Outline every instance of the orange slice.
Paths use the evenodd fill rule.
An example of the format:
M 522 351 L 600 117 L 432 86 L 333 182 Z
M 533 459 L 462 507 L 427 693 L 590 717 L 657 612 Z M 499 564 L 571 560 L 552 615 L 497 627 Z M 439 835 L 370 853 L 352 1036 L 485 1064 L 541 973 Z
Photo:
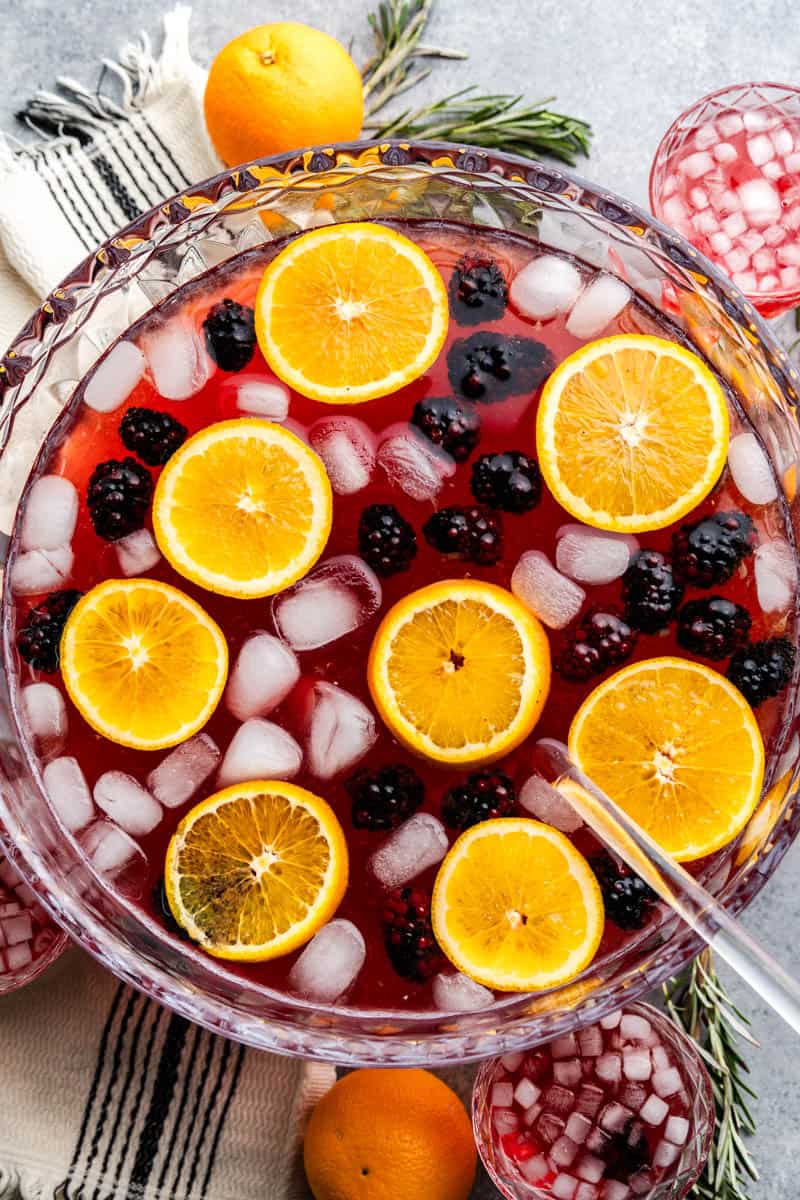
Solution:
M 411 750 L 439 762 L 451 764 L 492 761 L 511 751 L 532 731 L 546 701 L 550 680 L 550 648 L 542 625 L 509 591 L 488 583 L 468 579 L 437 582 L 405 596 L 387 613 L 374 638 L 368 664 L 368 682 L 379 714 L 395 736 Z
M 582 770 L 679 862 L 702 858 L 728 844 L 747 824 L 760 798 L 764 767 L 764 746 L 752 709 L 737 688 L 717 672 L 702 665 L 678 658 L 662 657 L 635 663 L 613 674 L 589 695 L 574 717 L 569 734 L 569 751 Z
M 330 806 L 315 794 L 286 782 L 260 780 L 233 785 L 200 802 L 180 822 L 170 842 L 166 855 L 165 884 L 168 901 L 176 920 L 197 943 L 214 956 L 239 961 L 260 961 L 286 954 L 308 941 L 334 914 L 346 890 L 348 875 L 347 847 L 342 829 Z
M 172 586 L 152 579 L 109 580 L 98 585 L 78 600 L 65 625 L 60 652 L 62 677 L 70 698 L 90 726 L 114 743 L 142 750 L 153 750 L 179 744 L 200 729 L 214 712 L 226 683 L 228 664 L 227 644 L 220 628 L 196 602 Z
M 153 505 L 154 533 L 161 551 L 178 573 L 214 593 L 241 598 L 259 597 L 276 593 L 305 575 L 322 553 L 330 532 L 332 517 L 332 491 L 322 461 L 296 436 L 280 426 L 254 417 L 217 423 L 194 435 L 170 458 L 157 483 Z
M 599 885 L 587 861 L 564 835 L 547 825 L 526 818 L 504 818 L 479 823 L 460 836 L 442 863 L 435 882 L 431 909 L 434 932 L 441 948 L 459 970 L 483 985 L 505 991 L 531 991 L 557 986 L 575 978 L 594 957 L 604 932 L 604 907 Z
M 394 392 L 425 373 L 440 353 L 448 328 L 448 301 L 444 283 L 432 260 L 409 239 L 383 226 L 366 222 L 316 229 L 293 240 L 266 268 L 255 305 L 256 332 L 261 350 L 276 375 L 301 394 L 326 403 L 358 403 Z
M 606 530 L 635 533 L 663 528 L 687 514 L 711 491 L 725 466 L 729 437 L 729 415 L 725 396 L 718 380 L 696 355 L 673 342 L 646 335 L 617 335 L 585 345 L 562 362 L 546 382 L 537 415 L 537 447 L 541 469 L 548 487 L 561 505 L 582 522 Z

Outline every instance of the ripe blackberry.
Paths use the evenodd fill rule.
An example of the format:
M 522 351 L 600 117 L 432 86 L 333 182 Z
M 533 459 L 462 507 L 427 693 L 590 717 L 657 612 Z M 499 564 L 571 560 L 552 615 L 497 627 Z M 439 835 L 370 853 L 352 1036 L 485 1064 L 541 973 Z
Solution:
M 352 799 L 352 820 L 355 827 L 372 830 L 385 830 L 394 829 L 421 806 L 424 800 L 424 787 L 420 778 L 412 768 L 401 763 L 392 763 L 373 771 L 366 769 L 360 770 L 347 780 L 345 785 Z
M 384 943 L 389 958 L 396 972 L 404 978 L 417 982 L 426 982 L 447 964 L 435 938 L 430 919 L 430 898 L 423 893 L 408 887 L 394 888 L 385 899 L 383 911 Z
M 682 526 L 673 536 L 673 560 L 676 573 L 685 584 L 706 588 L 721 584 L 731 578 L 741 561 L 752 553 L 754 542 L 753 524 L 749 516 L 740 511 L 716 513 L 694 524 Z
M 100 537 L 109 541 L 115 541 L 138 529 L 142 528 L 153 491 L 152 477 L 149 472 L 132 458 L 127 456 L 122 460 L 111 460 L 98 464 L 89 481 L 87 497 L 90 516 L 95 530 Z
M 413 528 L 393 504 L 374 504 L 364 508 L 359 522 L 358 535 L 360 553 L 379 575 L 387 576 L 407 569 L 417 553 L 417 539 Z
M 710 597 L 693 600 L 686 603 L 678 614 L 677 641 L 685 649 L 695 654 L 714 660 L 725 659 L 746 643 L 752 623 L 750 615 L 745 608 L 723 597 L 715 595 Z
M 644 549 L 639 551 L 632 560 L 623 578 L 622 595 L 625 606 L 625 616 L 629 624 L 644 632 L 656 632 L 666 627 L 674 616 L 683 596 L 683 584 L 675 576 L 670 561 L 662 554 L 653 550 Z
M 83 593 L 72 588 L 51 593 L 41 602 L 30 609 L 24 624 L 17 634 L 16 643 L 20 656 L 36 670 L 51 673 L 58 669 L 61 636 L 68 616 Z
M 609 854 L 604 854 L 590 863 L 598 880 L 608 918 L 622 930 L 638 930 L 645 926 L 657 901 L 657 894 L 624 863 L 618 864 Z
M 500 453 L 483 454 L 472 465 L 471 490 L 476 500 L 506 512 L 521 513 L 531 510 L 539 503 L 541 496 L 541 474 L 537 462 L 520 451 L 508 451 Z
M 185 441 L 188 431 L 186 427 L 169 414 L 144 407 L 132 407 L 125 414 L 119 426 L 120 437 L 127 450 L 131 451 L 151 467 L 165 464 L 172 455 Z
M 426 398 L 415 405 L 410 421 L 434 444 L 439 446 L 458 462 L 466 461 L 480 440 L 480 416 L 475 406 L 467 401 L 448 396 Z
M 619 665 L 629 658 L 636 644 L 637 633 L 623 618 L 619 611 L 610 606 L 606 608 L 592 608 L 581 618 L 577 627 L 556 661 L 555 668 L 562 677 L 574 681 L 585 681 L 593 675 L 603 673 L 606 669 Z
M 256 346 L 256 339 L 253 309 L 226 298 L 211 308 L 203 324 L 206 345 L 209 355 L 222 370 L 234 372 L 242 370 L 251 360 Z
M 442 804 L 442 816 L 445 823 L 451 828 L 463 831 L 482 821 L 511 815 L 514 810 L 516 796 L 513 781 L 500 771 L 484 770 L 471 774 L 465 782 L 452 788 L 445 794 Z
M 604 1145 L 602 1152 L 608 1176 L 626 1182 L 641 1169 L 650 1165 L 650 1151 L 647 1139 L 641 1129 L 634 1130 L 634 1119 L 632 1116 L 622 1129 L 612 1134 Z
M 465 256 L 456 267 L 450 279 L 449 290 L 452 312 L 461 325 L 479 324 L 499 319 L 505 311 L 508 291 L 505 277 L 497 263 L 485 257 Z
M 495 332 L 481 330 L 452 344 L 447 357 L 449 377 L 454 390 L 468 399 L 489 403 L 504 399 L 508 396 L 534 392 L 551 373 L 555 365 L 552 353 L 545 345 L 529 338 L 511 337 Z
M 756 707 L 767 699 L 778 695 L 789 682 L 794 668 L 796 655 L 795 646 L 786 638 L 773 638 L 750 644 L 739 650 L 733 655 L 727 671 L 727 677 L 742 693 L 752 706 Z
M 430 545 L 443 554 L 451 555 L 483 565 L 495 564 L 502 557 L 502 527 L 500 516 L 481 506 L 450 506 L 433 513 L 423 526 L 423 534 Z

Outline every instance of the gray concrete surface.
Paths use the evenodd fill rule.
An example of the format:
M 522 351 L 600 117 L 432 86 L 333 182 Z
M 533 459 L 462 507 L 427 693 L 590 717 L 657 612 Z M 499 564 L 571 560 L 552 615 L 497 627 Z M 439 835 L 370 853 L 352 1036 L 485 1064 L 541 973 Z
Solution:
M 432 97 L 474 82 L 485 89 L 523 92 L 530 98 L 556 95 L 560 109 L 589 119 L 596 130 L 593 153 L 580 172 L 644 204 L 649 163 L 661 135 L 676 114 L 694 99 L 722 84 L 759 79 L 798 83 L 797 5 L 789 0 L 534 0 L 439 0 L 428 39 L 470 51 L 470 62 L 442 64 L 422 87 L 421 94 Z M 0 130 L 20 132 L 13 113 L 38 85 L 49 87 L 58 73 L 93 82 L 100 59 L 141 28 L 156 34 L 166 0 L 71 0 L 0 0 L 0 22 L 5 50 L 0 78 Z M 763 1047 L 750 1055 L 759 1129 L 752 1146 L 761 1171 L 761 1181 L 750 1188 L 750 1200 L 796 1200 L 800 1191 L 796 1170 L 800 1152 L 800 1042 L 742 986 L 733 983 L 733 991 L 752 1020 Z M 367 54 L 370 44 L 366 19 L 371 0 L 238 0 L 234 6 L 218 0 L 196 0 L 191 44 L 198 60 L 205 61 L 230 37 L 254 24 L 277 19 L 295 19 L 315 24 L 353 45 L 357 59 Z M 778 875 L 747 913 L 747 924 L 790 968 L 800 975 L 800 846 L 794 847 Z

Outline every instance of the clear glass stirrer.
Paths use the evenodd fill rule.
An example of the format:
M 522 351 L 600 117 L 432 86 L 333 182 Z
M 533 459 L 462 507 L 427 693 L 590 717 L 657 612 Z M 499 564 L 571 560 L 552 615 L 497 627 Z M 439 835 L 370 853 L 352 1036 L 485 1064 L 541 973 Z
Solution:
M 587 777 L 574 762 L 563 744 L 553 739 L 540 739 L 535 746 L 536 764 L 548 782 L 559 789 L 578 814 L 607 847 L 636 871 L 691 929 L 697 933 L 737 974 L 796 1031 L 800 1034 L 800 985 L 693 877 L 658 846 L 641 827 Z M 568 779 L 578 787 L 561 787 Z

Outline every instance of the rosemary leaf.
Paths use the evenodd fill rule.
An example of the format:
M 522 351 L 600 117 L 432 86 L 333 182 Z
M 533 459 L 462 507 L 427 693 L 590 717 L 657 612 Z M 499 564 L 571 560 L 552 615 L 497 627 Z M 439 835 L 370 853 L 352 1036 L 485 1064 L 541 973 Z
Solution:
M 376 11 L 367 16 L 376 41 L 376 53 L 362 69 L 363 88 L 366 105 L 365 115 L 367 119 L 392 99 L 421 81 L 430 72 L 413 70 L 416 59 L 424 58 L 462 59 L 468 56 L 459 51 L 422 44 L 421 38 L 432 11 L 434 0 L 382 0 Z

